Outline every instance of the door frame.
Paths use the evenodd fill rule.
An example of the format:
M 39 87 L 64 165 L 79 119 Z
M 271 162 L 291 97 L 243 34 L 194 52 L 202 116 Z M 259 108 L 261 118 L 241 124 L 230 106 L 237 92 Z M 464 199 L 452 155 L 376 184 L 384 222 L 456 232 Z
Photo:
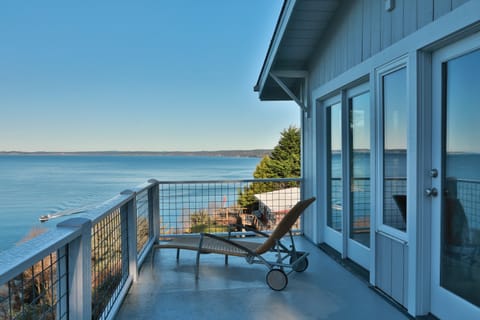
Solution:
M 371 173 L 376 175 L 376 195 L 375 199 L 376 203 L 376 231 L 386 235 L 405 244 L 409 243 L 409 220 L 408 207 L 414 197 L 410 196 L 410 188 L 413 178 L 407 179 L 410 177 L 415 177 L 411 173 L 412 154 L 414 154 L 411 138 L 409 134 L 416 120 L 414 106 L 410 103 L 412 95 L 411 91 L 409 87 L 411 71 L 411 62 L 408 55 L 403 55 L 375 69 L 375 95 L 376 103 L 375 110 L 377 114 L 376 122 L 377 128 L 375 138 L 377 155 L 375 172 Z M 383 223 L 384 203 L 384 136 L 383 81 L 383 77 L 405 68 L 406 74 L 407 104 L 407 114 L 406 161 L 407 169 L 406 174 L 407 180 L 406 185 L 406 194 L 409 199 L 407 202 L 407 223 L 405 231 L 397 229 Z
M 344 91 L 344 109 L 343 115 L 345 119 L 343 125 L 343 142 L 345 149 L 345 156 L 342 160 L 344 179 L 344 205 L 346 212 L 344 211 L 344 232 L 343 237 L 345 257 L 349 258 L 368 270 L 370 270 L 371 261 L 370 257 L 371 253 L 371 238 L 373 218 L 372 216 L 373 208 L 371 201 L 371 197 L 367 198 L 370 202 L 370 247 L 367 247 L 360 243 L 350 238 L 350 231 L 352 213 L 350 200 L 351 198 L 351 171 L 350 173 L 352 154 L 351 155 L 350 126 L 351 122 L 350 113 L 350 99 L 359 96 L 368 92 L 370 95 L 369 103 L 370 131 L 370 165 L 373 160 L 372 137 L 374 136 L 373 127 L 372 109 L 374 109 L 371 102 L 370 82 L 364 83 Z M 373 187 L 373 172 L 370 170 L 370 193 L 372 193 Z
M 335 230 L 327 225 L 327 217 L 330 204 L 328 201 L 329 197 L 328 194 L 329 190 L 328 183 L 328 179 L 322 179 L 322 183 L 323 185 L 322 190 L 324 190 L 323 212 L 326 212 L 322 220 L 322 227 L 324 236 L 323 241 L 330 246 L 339 252 L 343 258 L 344 252 L 343 240 L 344 228 L 344 211 L 342 207 L 342 232 Z M 323 129 L 322 132 L 322 142 L 319 146 L 325 146 L 329 145 L 326 140 L 330 139 L 328 129 L 326 112 L 327 108 L 340 103 L 341 110 L 343 103 L 342 95 L 338 94 L 321 102 L 321 111 L 320 113 L 323 121 L 321 121 Z M 323 156 L 322 167 L 318 172 L 322 172 L 324 177 L 328 175 L 327 168 L 327 153 L 325 148 L 322 152 Z M 344 147 L 342 142 L 342 163 L 344 156 Z M 344 172 L 342 170 L 342 183 L 344 179 L 343 176 Z M 343 127 L 343 113 L 342 111 L 342 129 Z M 342 141 L 343 139 L 343 131 L 342 133 Z
M 371 270 L 372 266 L 371 249 L 349 238 L 350 230 L 350 167 L 349 162 L 351 157 L 349 149 L 350 145 L 350 132 L 349 99 L 367 92 L 370 92 L 370 113 L 367 115 L 370 116 L 371 153 L 370 154 L 372 163 L 374 158 L 372 139 L 374 135 L 374 121 L 372 118 L 374 108 L 372 104 L 371 87 L 371 82 L 364 78 L 360 83 L 357 82 L 350 87 L 341 90 L 335 94 L 324 100 L 319 100 L 317 104 L 319 109 L 317 117 L 317 121 L 321 126 L 321 137 L 317 142 L 319 146 L 327 146 L 330 138 L 328 130 L 326 109 L 334 105 L 340 104 L 341 111 L 342 135 L 342 151 L 341 155 L 342 167 L 342 222 L 341 220 L 342 231 L 340 232 L 332 228 L 327 225 L 327 215 L 330 204 L 327 200 L 329 196 L 328 179 L 322 179 L 319 197 L 322 201 L 322 211 L 325 213 L 321 222 L 320 228 L 323 232 L 322 240 L 328 245 L 338 251 L 343 259 L 349 258 L 367 270 Z M 326 149 L 322 149 L 317 166 L 317 172 L 321 173 L 320 176 L 328 177 L 327 163 L 328 162 Z M 372 226 L 375 220 L 374 215 L 370 214 L 370 245 L 372 248 L 372 234 L 374 229 Z M 374 193 L 373 174 L 371 170 L 371 180 L 370 189 L 372 195 Z M 374 209 L 373 203 L 371 203 L 371 213 Z

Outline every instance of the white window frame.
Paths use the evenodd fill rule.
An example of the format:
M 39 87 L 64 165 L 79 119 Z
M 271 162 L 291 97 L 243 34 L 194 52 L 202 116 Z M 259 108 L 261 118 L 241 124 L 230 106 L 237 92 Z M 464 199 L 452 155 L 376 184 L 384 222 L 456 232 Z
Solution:
M 365 93 L 370 93 L 370 112 L 368 115 L 370 118 L 370 194 L 371 196 L 374 192 L 374 185 L 375 181 L 371 164 L 374 154 L 373 150 L 372 137 L 374 136 L 372 110 L 374 107 L 371 102 L 371 97 L 372 93 L 370 89 L 370 81 L 368 81 L 345 90 L 344 109 L 345 114 L 343 147 L 345 147 L 345 154 L 343 162 L 345 178 L 349 183 L 344 183 L 344 202 L 347 212 L 344 212 L 345 221 L 344 226 L 345 230 L 344 235 L 344 240 L 345 250 L 349 250 L 347 257 L 353 258 L 354 261 L 366 269 L 371 271 L 372 263 L 371 261 L 372 235 L 374 231 L 373 227 L 375 218 L 370 214 L 370 246 L 368 247 L 357 241 L 350 238 L 351 218 L 350 189 L 351 179 L 350 164 L 352 157 L 350 146 L 350 125 L 351 121 L 350 112 L 350 100 Z M 372 197 L 370 196 L 370 211 L 373 212 Z
M 408 242 L 408 232 L 409 210 L 407 210 L 407 225 L 406 232 L 387 225 L 383 224 L 384 202 L 384 140 L 384 128 L 383 87 L 383 77 L 401 69 L 405 68 L 407 77 L 406 90 L 407 97 L 406 98 L 407 104 L 410 100 L 410 97 L 408 81 L 409 77 L 409 69 L 408 56 L 405 55 L 375 69 L 375 98 L 376 100 L 375 107 L 377 115 L 376 121 L 376 125 L 378 129 L 376 136 L 377 159 L 376 160 L 377 165 L 375 174 L 376 176 L 376 195 L 375 200 L 377 211 L 376 210 L 377 231 L 404 242 Z M 409 144 L 408 133 L 406 138 L 407 146 L 407 154 L 406 158 L 407 172 L 407 209 L 409 200 L 408 201 L 409 187 L 409 165 L 410 142 Z M 411 110 L 407 106 L 407 132 L 410 125 L 410 114 Z
M 340 232 L 327 226 L 327 217 L 330 204 L 327 200 L 328 198 L 327 192 L 328 188 L 328 183 L 327 179 L 322 179 L 322 185 L 321 189 L 323 201 L 323 212 L 325 213 L 322 220 L 323 232 L 323 241 L 332 247 L 343 255 L 344 251 L 343 240 L 343 230 Z M 327 131 L 327 123 L 326 110 L 334 105 L 339 104 L 342 108 L 342 93 L 340 92 L 337 94 L 324 100 L 320 100 L 320 113 L 322 118 L 320 122 L 322 125 L 322 132 L 319 146 L 327 146 L 327 141 L 330 137 Z M 325 147 L 322 150 L 322 160 L 320 164 L 321 166 L 319 172 L 321 172 L 321 176 L 326 177 L 327 171 L 327 153 Z M 343 210 L 342 213 L 342 228 L 343 228 L 345 219 Z M 344 156 L 343 143 L 342 141 L 342 162 Z M 342 115 L 342 122 L 343 120 L 343 113 Z M 342 127 L 343 129 L 343 122 Z

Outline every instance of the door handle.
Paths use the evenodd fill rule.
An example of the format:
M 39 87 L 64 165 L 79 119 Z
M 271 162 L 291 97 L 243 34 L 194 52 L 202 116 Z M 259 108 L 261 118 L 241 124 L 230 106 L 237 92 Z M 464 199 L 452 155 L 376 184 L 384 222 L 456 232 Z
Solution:
M 438 190 L 434 187 L 430 188 L 426 188 L 425 191 L 425 195 L 428 197 L 434 197 L 438 196 Z

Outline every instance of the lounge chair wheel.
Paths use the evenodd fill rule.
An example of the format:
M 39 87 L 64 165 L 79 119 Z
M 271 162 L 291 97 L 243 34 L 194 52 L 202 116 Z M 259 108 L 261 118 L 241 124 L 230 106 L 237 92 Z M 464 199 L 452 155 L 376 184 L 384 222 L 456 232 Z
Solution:
M 283 290 L 287 285 L 288 283 L 288 278 L 284 271 L 280 269 L 272 269 L 267 273 L 266 280 L 266 281 L 268 285 L 272 290 L 279 291 Z
M 300 273 L 300 272 L 304 272 L 308 267 L 309 263 L 308 264 L 308 260 L 306 256 L 302 261 L 299 261 L 296 265 L 292 267 L 293 270 Z M 297 259 L 297 257 L 295 256 L 291 256 L 290 259 L 290 264 L 293 264 Z

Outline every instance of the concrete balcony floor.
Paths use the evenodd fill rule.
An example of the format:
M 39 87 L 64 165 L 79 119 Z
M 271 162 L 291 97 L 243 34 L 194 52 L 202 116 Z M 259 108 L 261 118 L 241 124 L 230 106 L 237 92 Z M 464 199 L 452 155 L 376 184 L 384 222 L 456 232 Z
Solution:
M 116 318 L 121 320 L 146 319 L 323 319 L 405 319 L 409 318 L 369 287 L 367 283 L 348 271 L 319 249 L 303 238 L 296 237 L 297 249 L 310 252 L 308 268 L 304 273 L 290 273 L 288 286 L 281 292 L 272 291 L 265 282 L 267 268 L 262 265 L 250 265 L 242 258 L 230 257 L 229 265 L 225 266 L 223 256 L 211 254 L 201 256 L 200 275 L 197 282 L 194 275 L 195 251 L 182 251 L 177 265 L 176 258 L 176 250 L 166 249 L 157 251 L 153 271 L 151 267 L 150 256 L 141 269 L 137 283 L 133 284 Z

